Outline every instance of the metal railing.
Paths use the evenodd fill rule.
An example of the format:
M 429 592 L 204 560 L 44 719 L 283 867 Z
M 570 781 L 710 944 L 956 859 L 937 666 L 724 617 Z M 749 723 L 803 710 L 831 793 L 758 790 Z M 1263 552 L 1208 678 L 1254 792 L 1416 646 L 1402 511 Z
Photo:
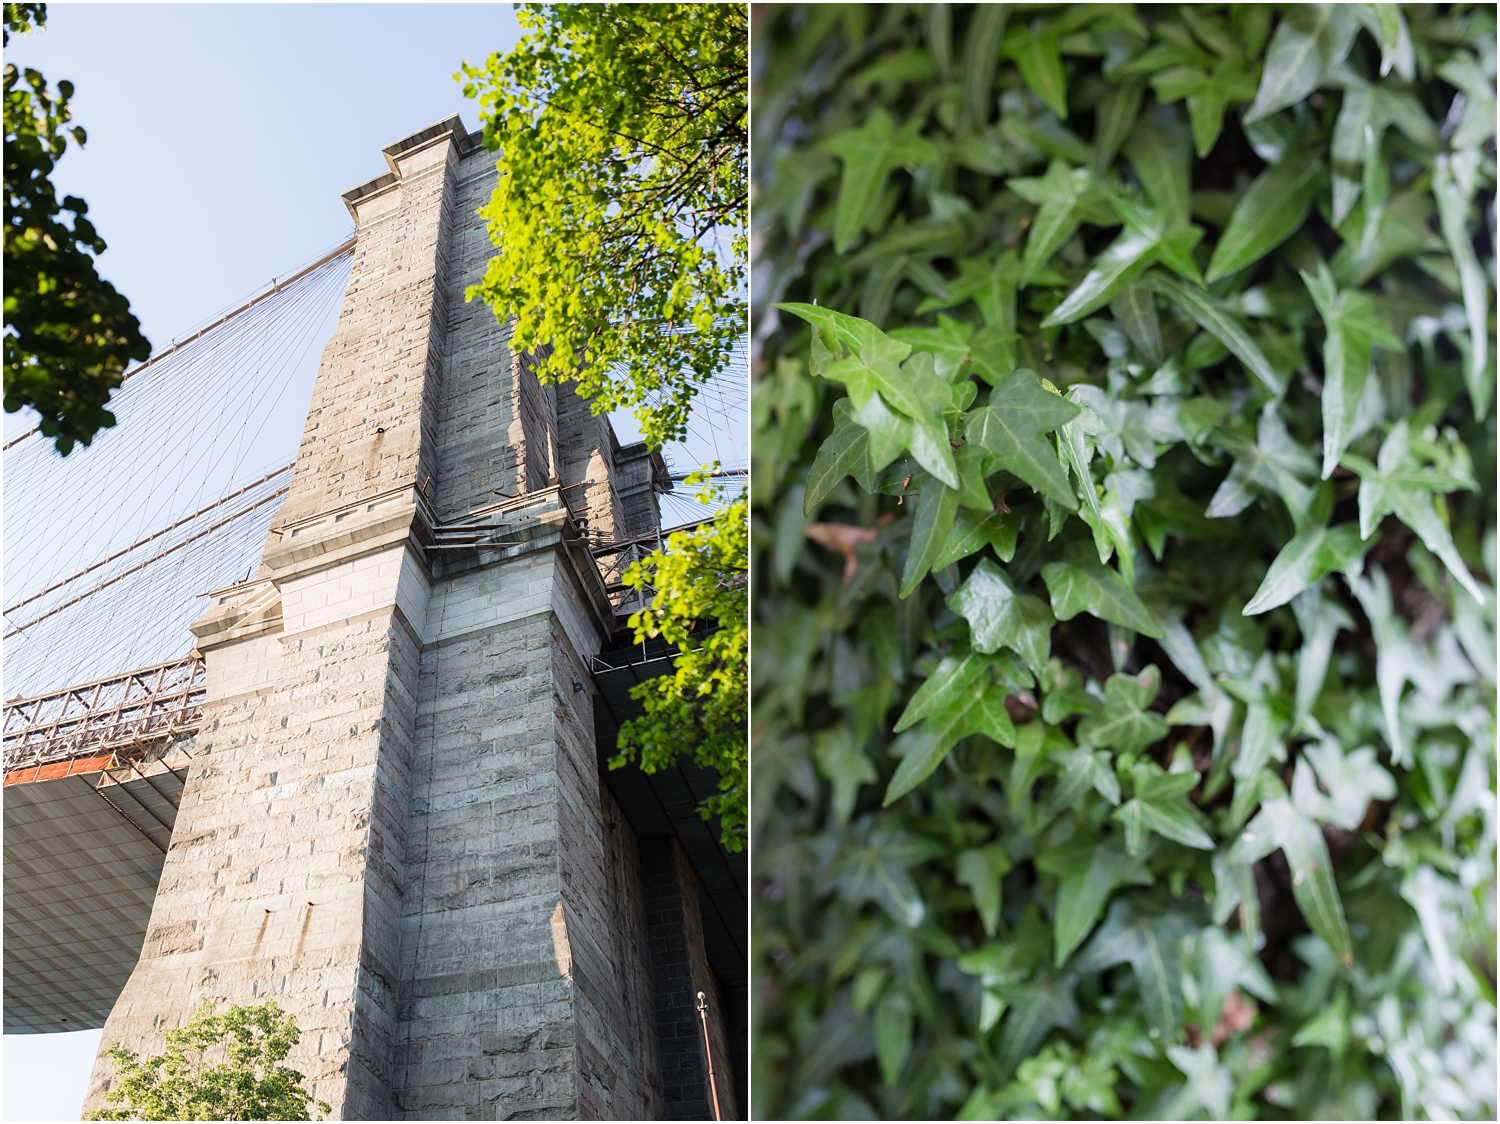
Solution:
M 127 752 L 139 753 L 153 745 L 196 732 L 202 719 L 202 705 L 207 693 L 204 663 L 200 656 L 190 656 L 41 695 L 10 701 L 4 705 L 3 766 L 6 772 L 84 757 Z

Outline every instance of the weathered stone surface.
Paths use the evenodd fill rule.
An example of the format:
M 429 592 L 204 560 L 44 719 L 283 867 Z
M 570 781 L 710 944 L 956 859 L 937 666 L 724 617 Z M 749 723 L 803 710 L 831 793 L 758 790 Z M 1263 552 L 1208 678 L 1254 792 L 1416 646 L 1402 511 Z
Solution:
M 273 523 L 259 578 L 224 592 L 195 629 L 208 664 L 209 701 L 141 958 L 107 1023 L 86 1106 L 98 1107 L 110 1080 L 109 1045 L 149 1053 L 207 997 L 217 1004 L 274 999 L 297 1016 L 303 1039 L 289 1060 L 340 1119 L 647 1119 L 667 1111 L 658 1034 L 662 1019 L 638 842 L 597 774 L 588 660 L 606 636 L 610 610 L 586 552 L 568 544 L 570 518 L 608 537 L 647 533 L 657 522 L 652 480 L 661 462 L 638 447 L 624 449 L 570 389 L 543 387 L 509 349 L 509 332 L 486 307 L 462 300 L 491 253 L 477 210 L 493 188 L 495 162 L 452 119 L 386 149 L 392 171 L 346 195 L 360 232 L 340 323 L 324 353 L 287 502 Z M 531 493 L 545 493 L 529 528 L 508 550 L 443 552 L 434 529 Z M 700 932 L 688 971 L 706 980 Z M 678 889 L 690 927 L 698 900 Z

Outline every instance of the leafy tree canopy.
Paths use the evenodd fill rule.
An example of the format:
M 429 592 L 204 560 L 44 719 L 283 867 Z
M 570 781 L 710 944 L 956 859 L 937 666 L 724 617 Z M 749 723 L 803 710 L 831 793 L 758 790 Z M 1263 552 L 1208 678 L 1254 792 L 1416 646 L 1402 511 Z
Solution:
M 646 714 L 623 725 L 613 768 L 637 759 L 647 773 L 670 765 L 680 753 L 690 752 L 698 764 L 718 771 L 720 792 L 700 806 L 703 817 L 719 816 L 724 846 L 737 851 L 744 847 L 748 791 L 746 720 L 748 709 L 748 496 L 742 495 L 705 524 L 669 535 L 666 548 L 631 566 L 622 578 L 625 585 L 651 595 L 650 605 L 629 618 L 636 644 L 658 637 L 679 650 L 671 672 L 632 687 L 632 697 L 643 702 Z M 709 490 L 699 495 L 706 499 L 718 494 Z
M 5 179 L 4 282 L 4 409 L 10 413 L 29 405 L 40 415 L 39 428 L 65 456 L 77 443 L 89 444 L 99 429 L 115 425 L 115 417 L 105 408 L 112 390 L 120 384 L 129 361 L 147 359 L 151 350 L 125 297 L 97 275 L 96 258 L 107 246 L 87 216 L 87 203 L 71 194 L 59 202 L 49 177 L 71 138 L 81 148 L 87 137 L 82 126 L 70 126 L 73 83 L 60 80 L 54 94 L 39 71 L 6 63 L 4 74 Z M 4 4 L 6 47 L 12 32 L 23 33 L 46 26 L 45 4 Z
M 538 354 L 537 374 L 545 380 L 575 380 L 597 414 L 629 407 L 637 412 L 646 441 L 654 446 L 683 437 L 697 387 L 725 366 L 744 329 L 747 190 L 747 49 L 745 8 L 741 5 L 520 5 L 516 14 L 528 33 L 511 52 L 463 69 L 465 95 L 479 99 L 486 143 L 501 153 L 499 183 L 484 213 L 498 251 L 469 297 L 481 297 L 502 317 L 515 317 L 513 347 Z
M 758 1118 L 1481 1118 L 1495 1114 L 1495 11 L 1492 5 L 800 6 L 762 10 L 754 59 L 758 348 L 753 481 L 756 957 Z
M 308 1120 L 310 1105 L 329 1113 L 330 1105 L 314 1099 L 302 1086 L 303 1074 L 281 1064 L 301 1037 L 294 1017 L 272 1000 L 250 1008 L 233 1004 L 217 1015 L 206 996 L 190 1021 L 164 1035 L 165 1050 L 141 1062 L 135 1052 L 116 1046 L 105 1052 L 115 1066 L 115 1079 L 103 1099 L 126 1107 L 92 1111 L 84 1119 L 115 1120 Z

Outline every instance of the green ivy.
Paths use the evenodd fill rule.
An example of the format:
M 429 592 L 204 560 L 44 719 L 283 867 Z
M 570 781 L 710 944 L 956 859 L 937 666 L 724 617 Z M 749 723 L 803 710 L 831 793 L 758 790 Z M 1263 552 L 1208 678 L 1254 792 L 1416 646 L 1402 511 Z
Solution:
M 752 630 L 755 1116 L 763 1118 L 1494 1118 L 1495 1104 L 1495 10 L 1493 5 L 1109 5 L 767 7 L 753 26 L 755 351 Z

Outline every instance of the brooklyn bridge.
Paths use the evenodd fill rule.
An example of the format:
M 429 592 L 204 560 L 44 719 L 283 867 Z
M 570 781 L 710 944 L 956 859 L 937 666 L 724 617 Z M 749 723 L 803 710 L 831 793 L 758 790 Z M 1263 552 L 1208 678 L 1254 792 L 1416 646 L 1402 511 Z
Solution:
M 685 758 L 659 773 L 607 768 L 621 724 L 640 712 L 629 688 L 669 668 L 672 652 L 634 643 L 625 622 L 644 596 L 620 581 L 627 566 L 709 512 L 681 484 L 685 471 L 717 458 L 733 473 L 745 465 L 745 371 L 729 371 L 706 384 L 688 444 L 657 451 L 621 439 L 569 386 L 541 385 L 488 307 L 463 300 L 493 251 L 477 212 L 494 188 L 495 160 L 455 116 L 384 148 L 385 172 L 344 194 L 354 234 L 134 367 L 111 403 L 119 424 L 64 460 L 33 430 L 5 443 L 4 1020 L 7 1034 L 104 1028 L 103 1043 L 151 1053 L 199 1004 L 275 1000 L 297 1017 L 303 1038 L 290 1060 L 337 1118 L 712 1118 L 742 1115 L 746 1085 L 748 904 L 744 861 L 697 812 L 718 779 Z M 99 1107 L 113 1074 L 100 1053 L 85 1108 Z

